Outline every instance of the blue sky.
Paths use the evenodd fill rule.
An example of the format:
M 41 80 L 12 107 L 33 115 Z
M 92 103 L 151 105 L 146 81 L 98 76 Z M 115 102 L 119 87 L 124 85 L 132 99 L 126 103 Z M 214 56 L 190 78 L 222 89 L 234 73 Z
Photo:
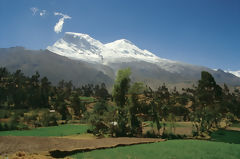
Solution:
M 105 43 L 124 38 L 131 41 L 142 49 L 146 49 L 161 57 L 193 64 L 206 66 L 212 68 L 220 68 L 226 70 L 240 70 L 240 0 L 0 0 L 0 48 L 16 46 L 23 46 L 29 49 L 45 49 L 48 45 L 52 45 L 55 41 L 63 36 L 65 31 L 85 33 L 102 42 Z M 55 16 L 54 12 L 62 13 L 72 18 L 64 20 L 62 32 L 56 33 L 53 28 L 62 16 Z M 34 16 L 30 8 L 35 7 L 39 9 Z M 46 14 L 42 16 L 38 15 L 42 10 L 46 10 Z

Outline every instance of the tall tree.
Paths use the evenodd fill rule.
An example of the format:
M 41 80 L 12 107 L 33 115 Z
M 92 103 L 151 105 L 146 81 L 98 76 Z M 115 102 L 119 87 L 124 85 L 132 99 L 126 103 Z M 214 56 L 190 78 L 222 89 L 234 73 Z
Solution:
M 74 93 L 72 98 L 71 101 L 71 106 L 74 112 L 75 113 L 73 114 L 79 118 L 81 114 L 83 114 L 86 110 L 85 106 L 84 105 L 81 101 L 78 94 L 76 93 Z
M 142 93 L 143 94 L 145 88 L 144 87 L 143 83 L 137 82 L 135 82 L 131 87 L 129 91 L 130 98 L 129 111 L 130 118 L 131 134 L 135 136 L 143 135 L 142 134 L 142 123 L 139 115 L 143 114 L 142 113 L 142 107 L 141 109 L 142 104 L 139 101 L 139 97 Z
M 201 78 L 198 83 L 198 85 L 196 89 L 195 98 L 193 106 L 195 111 L 192 113 L 194 121 L 198 123 L 196 125 L 199 135 L 200 133 L 201 136 L 202 132 L 207 132 L 213 127 L 217 127 L 220 120 L 222 116 L 221 115 L 220 111 L 222 103 L 222 90 L 220 86 L 216 84 L 215 80 L 211 74 L 205 71 L 204 70 L 201 74 Z
M 45 77 L 41 79 L 40 89 L 41 107 L 49 108 L 49 99 L 51 88 L 51 83 L 49 82 L 47 77 Z
M 128 116 L 127 118 L 128 112 L 128 108 L 126 107 L 128 99 L 127 96 L 128 91 L 130 87 L 130 81 L 131 70 L 129 68 L 125 69 L 119 70 L 114 84 L 113 93 L 113 97 L 115 104 L 116 102 L 118 115 L 117 118 L 117 126 L 118 128 L 116 134 L 118 136 L 122 136 L 127 135 L 128 131 L 127 125 L 128 123 Z

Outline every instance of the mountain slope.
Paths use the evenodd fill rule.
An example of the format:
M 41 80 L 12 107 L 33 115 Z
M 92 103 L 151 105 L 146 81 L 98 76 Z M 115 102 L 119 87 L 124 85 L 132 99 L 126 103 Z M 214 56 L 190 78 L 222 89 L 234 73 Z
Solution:
M 95 84 L 99 83 L 104 82 L 108 85 L 113 85 L 113 79 L 108 76 L 101 71 L 100 70 L 102 66 L 92 65 L 82 61 L 71 60 L 67 58 L 53 53 L 47 50 L 40 51 L 32 50 L 27 50 L 21 47 L 14 47 L 12 48 L 0 49 L 0 67 L 6 67 L 11 71 L 15 71 L 20 68 L 26 75 L 31 75 L 38 71 L 41 76 L 47 76 L 52 83 L 57 84 L 61 80 L 72 81 L 75 86 L 79 86 L 83 84 L 87 84 L 91 83 Z M 111 72 L 108 68 L 102 68 L 106 71 Z M 96 67 L 99 68 L 100 69 L 96 69 Z

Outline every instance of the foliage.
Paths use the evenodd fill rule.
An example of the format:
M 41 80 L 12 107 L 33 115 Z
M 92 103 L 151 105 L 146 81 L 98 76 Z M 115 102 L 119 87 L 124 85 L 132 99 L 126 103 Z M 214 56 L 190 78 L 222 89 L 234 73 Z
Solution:
M 59 125 L 57 123 L 58 119 L 59 121 L 61 117 L 58 113 L 54 112 L 52 113 L 48 111 L 44 111 L 43 113 L 39 114 L 39 123 L 42 124 L 40 125 L 44 127 L 49 126 L 55 126 Z
M 95 96 L 101 99 L 105 99 L 109 98 L 109 94 L 104 83 L 100 85 L 87 85 L 77 88 L 74 87 L 71 81 L 67 81 L 61 80 L 57 86 L 53 86 L 49 81 L 47 77 L 40 78 L 40 74 L 37 72 L 30 77 L 26 76 L 19 70 L 13 73 L 9 72 L 6 68 L 0 68 L 0 107 L 5 110 L 16 109 L 41 109 L 45 108 L 48 109 L 55 110 L 61 114 L 63 120 L 68 120 L 72 118 L 68 110 L 69 104 L 73 109 L 76 116 L 82 115 L 86 110 L 84 104 L 80 101 L 79 97 L 84 95 L 87 96 Z M 9 114 L 4 111 L 0 113 L 0 118 L 6 118 L 10 116 Z
M 192 111 L 190 115 L 191 120 L 194 122 L 195 134 L 196 135 L 203 135 L 204 133 L 208 133 L 210 132 L 212 128 L 218 128 L 221 120 L 226 117 L 227 118 L 231 118 L 231 108 L 234 104 L 235 101 L 236 106 L 238 103 L 234 97 L 230 94 L 228 89 L 226 85 L 224 85 L 224 89 L 223 89 L 217 84 L 216 83 L 214 79 L 210 73 L 203 71 L 201 75 L 201 80 L 199 80 L 197 87 L 192 88 L 194 89 L 189 89 L 185 90 L 189 96 L 190 101 L 193 103 L 191 107 Z
M 116 127 L 115 120 L 116 122 L 116 116 L 115 118 L 116 110 L 114 107 L 110 107 L 106 102 L 106 101 L 103 100 L 95 104 L 93 112 L 93 114 L 91 115 L 89 120 L 92 126 L 92 131 L 94 135 L 100 137 L 104 136 L 104 134 L 108 134 L 112 136 L 114 136 L 115 131 Z
M 130 86 L 130 77 L 131 71 L 128 67 L 127 69 L 119 70 L 114 84 L 113 93 L 113 97 L 115 104 L 116 102 L 117 110 L 117 124 L 116 135 L 119 136 L 126 136 L 128 133 L 129 128 L 128 125 L 128 119 L 127 115 L 128 115 L 127 103 L 128 101 L 127 94 L 129 90 Z
M 73 94 L 73 96 L 71 100 L 71 106 L 74 112 L 74 115 L 78 117 L 78 118 L 86 111 L 86 107 L 85 106 L 81 101 L 78 95 L 79 94 L 74 93 L 76 94 Z

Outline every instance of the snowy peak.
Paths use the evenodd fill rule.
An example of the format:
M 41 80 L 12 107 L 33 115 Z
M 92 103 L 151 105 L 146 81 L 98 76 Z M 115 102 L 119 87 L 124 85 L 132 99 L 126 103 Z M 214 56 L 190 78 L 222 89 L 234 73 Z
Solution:
M 131 62 L 136 61 L 142 61 L 156 64 L 157 65 L 162 68 L 172 72 L 176 71 L 178 68 L 174 67 L 177 62 L 165 59 L 160 58 L 155 55 L 147 50 L 143 50 L 139 48 L 130 41 L 125 39 L 116 40 L 116 41 L 104 44 L 86 34 L 69 32 L 66 32 L 63 38 L 60 39 L 51 46 L 47 47 L 48 50 L 54 53 L 73 59 L 78 60 L 82 60 L 87 62 L 104 64 L 105 65 L 110 65 L 113 63 Z
M 66 32 L 63 38 L 58 40 L 59 41 L 55 42 L 53 46 L 49 46 L 46 48 L 50 51 L 60 55 L 65 56 L 72 59 L 77 59 L 92 62 L 101 62 L 103 57 L 102 58 L 101 51 L 102 53 L 102 48 L 104 45 L 100 42 L 90 37 L 89 35 L 85 34 L 69 32 Z
M 88 45 L 101 46 L 103 45 L 100 41 L 96 40 L 89 36 L 90 35 L 80 33 L 66 32 L 63 38 L 63 40 L 68 41 L 66 42 L 72 43 L 77 45 L 81 45 L 79 46 L 84 47 L 84 44 Z
M 134 56 L 139 55 L 145 57 L 156 57 L 155 55 L 146 50 L 142 50 L 140 49 L 131 42 L 129 40 L 123 39 L 119 39 L 121 40 L 117 40 L 113 42 L 105 44 L 106 47 L 114 50 L 122 54 L 123 55 L 127 55 L 127 54 L 134 57 Z
M 117 40 L 113 42 L 112 43 L 112 44 L 119 45 L 126 45 L 124 46 L 129 45 L 134 45 L 132 42 L 126 39 L 119 39 L 121 40 Z M 110 44 L 110 43 L 109 42 L 109 44 Z

